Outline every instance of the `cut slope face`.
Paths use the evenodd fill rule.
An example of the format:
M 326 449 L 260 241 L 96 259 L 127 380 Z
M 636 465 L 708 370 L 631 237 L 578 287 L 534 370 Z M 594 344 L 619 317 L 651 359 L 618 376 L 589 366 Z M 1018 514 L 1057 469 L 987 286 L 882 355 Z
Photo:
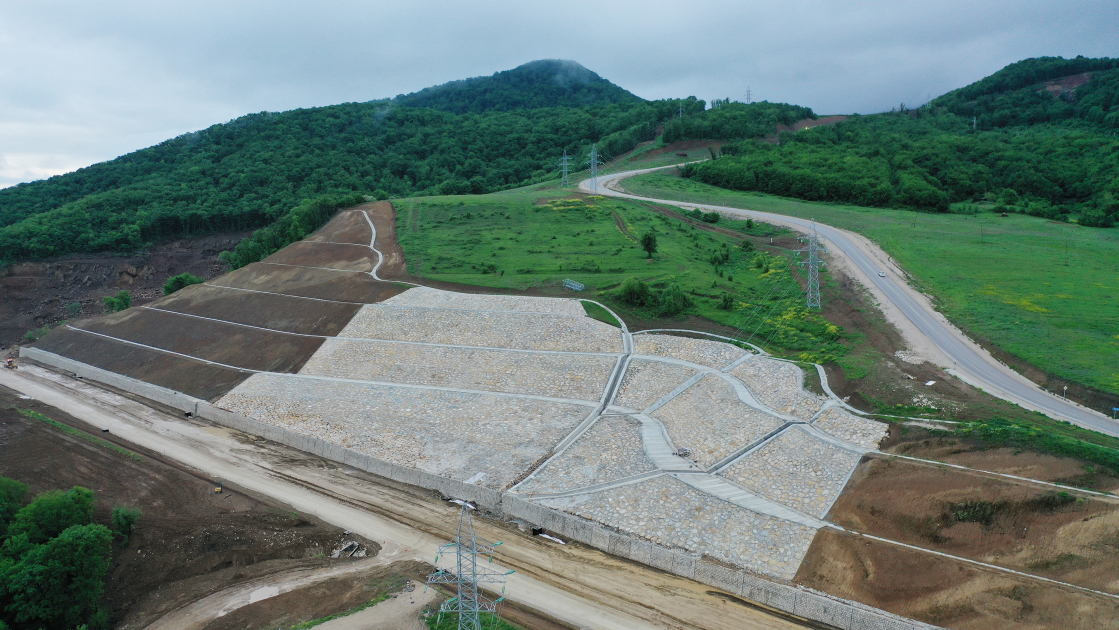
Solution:
M 403 260 L 389 261 L 375 246 L 391 250 L 391 232 L 383 236 L 384 207 L 371 216 L 360 208 L 339 214 L 320 231 L 254 265 L 137 308 L 79 323 L 44 340 L 43 349 L 205 399 L 225 411 L 257 422 L 258 430 L 328 445 L 345 462 L 366 458 L 466 485 L 514 495 L 539 507 L 567 512 L 572 519 L 689 554 L 705 554 L 748 570 L 788 579 L 794 575 L 825 514 L 863 452 L 884 435 L 883 425 L 864 420 L 859 445 L 808 424 L 828 402 L 804 391 L 800 369 L 720 341 L 628 332 L 588 317 L 577 299 L 467 294 L 385 282 L 376 274 L 403 271 Z M 820 455 L 826 455 L 827 479 L 801 475 L 806 467 L 817 473 Z M 849 428 L 844 416 L 828 416 L 835 427 Z

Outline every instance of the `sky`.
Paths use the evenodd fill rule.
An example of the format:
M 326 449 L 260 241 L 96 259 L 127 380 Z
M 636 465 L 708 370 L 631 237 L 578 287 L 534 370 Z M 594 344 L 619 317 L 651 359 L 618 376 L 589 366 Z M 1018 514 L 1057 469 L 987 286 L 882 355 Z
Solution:
M 591 5 L 497 0 L 464 2 L 353 0 L 288 1 L 234 0 L 57 2 L 0 0 L 0 181 L 0 188 L 68 172 L 253 112 L 278 111 L 390 97 L 456 79 L 493 74 L 536 59 L 572 59 L 645 99 L 684 97 L 744 99 L 748 86 L 754 99 L 807 105 L 822 114 L 882 112 L 902 103 L 912 106 L 988 75 L 1017 60 L 1039 56 L 1119 57 L 1119 3 L 1114 0 L 832 0 L 771 2 L 712 0 L 601 0 Z

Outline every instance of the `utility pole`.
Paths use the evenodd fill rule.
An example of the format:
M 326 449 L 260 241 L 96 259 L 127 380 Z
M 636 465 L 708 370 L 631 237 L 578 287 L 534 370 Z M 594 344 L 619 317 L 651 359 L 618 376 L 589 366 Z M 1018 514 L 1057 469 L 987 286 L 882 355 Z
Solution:
M 797 264 L 805 265 L 808 277 L 806 292 L 807 304 L 808 309 L 821 309 L 821 301 L 819 279 L 820 253 L 827 251 L 820 246 L 820 237 L 816 234 L 815 224 L 813 219 L 812 233 L 808 236 L 799 238 L 800 241 L 806 244 L 805 248 L 797 251 L 808 253 L 808 261 L 801 261 Z
M 467 502 L 460 501 L 461 507 L 458 534 L 455 539 L 441 546 L 435 559 L 436 569 L 427 579 L 428 584 L 455 584 L 457 595 L 441 604 L 440 614 L 447 612 L 458 614 L 458 630 L 482 630 L 480 612 L 488 612 L 496 615 L 497 606 L 504 598 L 491 600 L 479 594 L 479 583 L 503 583 L 505 576 L 514 572 L 501 573 L 485 566 L 479 567 L 479 556 L 488 556 L 491 563 L 495 547 L 502 543 L 490 543 L 476 537 L 472 524 L 471 512 L 475 508 Z M 438 568 L 439 557 L 445 555 L 455 555 L 455 570 Z
M 569 168 L 570 160 L 565 148 L 559 164 L 562 169 L 562 177 L 561 186 L 570 186 L 569 175 Z
M 588 163 L 590 168 L 591 180 L 591 185 L 592 191 L 597 192 L 597 185 L 598 169 L 602 164 L 600 155 L 596 144 L 592 144 L 592 148 L 590 153 L 588 156 Z

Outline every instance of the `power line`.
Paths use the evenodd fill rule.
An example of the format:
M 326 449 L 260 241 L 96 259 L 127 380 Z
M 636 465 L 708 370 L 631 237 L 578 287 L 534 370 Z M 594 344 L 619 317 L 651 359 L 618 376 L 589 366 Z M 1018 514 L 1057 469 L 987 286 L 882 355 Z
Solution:
M 799 238 L 801 242 L 806 243 L 807 247 L 797 251 L 808 253 L 808 261 L 801 261 L 797 264 L 805 265 L 808 278 L 806 290 L 807 305 L 808 309 L 821 309 L 821 302 L 819 282 L 820 251 L 827 251 L 820 246 L 820 238 L 816 232 L 814 220 L 811 235 Z
M 599 167 L 603 164 L 601 160 L 601 156 L 597 149 L 597 145 L 595 142 L 592 146 L 591 151 L 588 156 L 588 163 L 590 167 L 591 183 L 592 191 L 597 192 L 598 190 L 597 183 L 598 171 Z
M 490 543 L 477 537 L 473 529 L 471 513 L 473 506 L 464 501 L 459 501 L 461 508 L 457 537 L 440 547 L 435 562 L 438 567 L 439 557 L 453 555 L 455 559 L 455 570 L 437 568 L 427 579 L 428 584 L 454 584 L 458 595 L 442 603 L 440 613 L 454 613 L 458 615 L 458 630 L 482 630 L 480 612 L 488 612 L 495 615 L 497 606 L 504 598 L 491 600 L 479 594 L 479 583 L 504 583 L 504 577 L 513 571 L 503 573 L 484 566 L 479 567 L 479 556 L 488 556 L 491 563 L 495 547 L 502 543 Z
M 570 160 L 565 148 L 559 164 L 562 169 L 562 179 L 561 186 L 570 186 L 569 175 L 569 168 Z

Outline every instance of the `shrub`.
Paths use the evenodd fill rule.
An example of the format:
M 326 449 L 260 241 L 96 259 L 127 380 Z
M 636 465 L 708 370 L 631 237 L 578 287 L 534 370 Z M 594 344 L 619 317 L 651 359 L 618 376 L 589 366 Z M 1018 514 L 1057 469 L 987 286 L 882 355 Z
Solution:
M 82 306 L 79 302 L 72 302 L 66 307 L 71 317 L 76 317 L 80 313 Z
M 722 297 L 718 306 L 719 309 L 728 311 L 733 309 L 734 304 L 734 300 L 732 295 L 728 293 L 724 293 Z
M 113 533 L 121 540 L 121 546 L 126 547 L 129 543 L 135 524 L 142 514 L 140 510 L 133 508 L 122 506 L 118 506 L 113 509 L 111 517 Z
M 186 272 L 169 278 L 163 287 L 163 293 L 166 297 L 183 288 L 190 285 L 203 283 L 203 279 Z
M 131 297 L 127 290 L 122 290 L 113 296 L 106 296 L 104 299 L 105 308 L 110 312 L 117 312 L 125 310 L 131 306 Z
M 649 287 L 643 282 L 631 277 L 626 279 L 617 291 L 616 295 L 619 300 L 624 303 L 633 306 L 643 306 L 649 304 L 650 292 Z

